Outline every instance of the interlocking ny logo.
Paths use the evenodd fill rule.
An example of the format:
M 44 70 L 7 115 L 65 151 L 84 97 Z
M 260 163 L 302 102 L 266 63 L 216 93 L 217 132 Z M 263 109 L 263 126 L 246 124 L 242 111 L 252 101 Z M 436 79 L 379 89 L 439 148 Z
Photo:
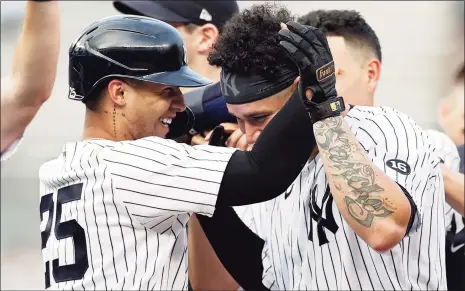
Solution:
M 330 188 L 327 184 L 321 207 L 317 206 L 316 198 L 317 186 L 315 185 L 311 191 L 310 208 L 310 228 L 308 236 L 308 239 L 313 242 L 313 225 L 312 220 L 316 221 L 317 227 L 317 234 L 320 246 L 328 243 L 329 241 L 324 230 L 328 230 L 335 235 L 339 228 L 335 221 L 332 209 L 333 203 L 333 199 L 332 195 L 330 191 Z
M 221 82 L 223 94 L 228 95 L 229 95 L 227 89 L 229 88 L 232 92 L 234 96 L 237 96 L 240 92 L 237 88 L 235 82 L 236 76 L 235 74 L 222 72 L 221 75 Z

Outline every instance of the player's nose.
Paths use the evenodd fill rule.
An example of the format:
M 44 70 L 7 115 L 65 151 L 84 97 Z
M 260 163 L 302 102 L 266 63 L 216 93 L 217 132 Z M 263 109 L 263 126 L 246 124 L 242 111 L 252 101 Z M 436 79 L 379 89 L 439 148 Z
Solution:
M 246 126 L 246 138 L 247 144 L 254 144 L 258 138 L 261 132 L 261 129 Z

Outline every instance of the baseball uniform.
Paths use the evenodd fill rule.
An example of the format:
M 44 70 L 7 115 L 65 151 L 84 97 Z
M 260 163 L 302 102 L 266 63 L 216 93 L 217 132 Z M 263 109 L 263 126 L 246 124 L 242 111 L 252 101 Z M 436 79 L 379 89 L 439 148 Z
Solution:
M 465 230 L 464 226 L 465 222 L 465 218 L 446 203 L 445 215 L 446 217 L 446 267 L 448 288 L 451 290 L 463 290 L 465 286 L 465 280 L 463 275 L 465 270 L 464 260 L 465 250 Z M 446 166 L 451 170 L 455 172 L 463 172 L 463 165 L 464 161 L 460 159 L 459 151 L 454 143 L 446 134 L 433 130 L 429 130 L 428 133 L 431 137 L 435 145 L 435 151 Z
M 405 188 L 417 207 L 417 211 L 412 220 L 411 228 L 402 241 L 386 253 L 379 253 L 375 251 L 352 230 L 342 216 L 333 200 L 323 165 L 319 155 L 308 161 L 302 172 L 284 194 L 270 201 L 249 206 L 235 207 L 236 211 L 247 226 L 266 242 L 262 252 L 263 272 L 263 284 L 273 290 L 377 290 L 446 289 L 444 241 L 445 232 L 444 223 L 444 188 L 439 166 L 439 158 L 433 152 L 433 143 L 426 133 L 409 117 L 393 109 L 385 107 L 370 107 L 354 106 L 344 118 L 370 159 L 394 181 Z
M 439 157 L 444 165 L 454 172 L 459 172 L 460 166 L 460 158 L 459 153 L 456 146 L 450 138 L 445 134 L 441 132 L 434 130 L 428 130 L 427 132 L 432 139 L 432 141 L 435 147 L 434 152 L 439 155 Z M 463 217 L 456 211 L 450 206 L 446 202 L 445 216 L 446 214 L 446 230 L 449 231 L 454 224 L 457 233 L 461 231 L 464 227 L 463 222 Z M 454 249 L 453 252 L 457 252 L 457 249 Z
M 196 212 L 210 217 L 213 213 L 220 184 L 227 163 L 235 149 L 205 147 L 201 146 L 192 147 L 156 137 L 151 137 L 133 141 L 116 142 L 100 139 L 95 139 L 66 144 L 58 158 L 44 164 L 40 169 L 40 202 L 42 249 L 45 271 L 46 289 L 73 289 L 96 290 L 117 289 L 182 290 L 187 288 L 187 254 L 186 225 L 191 213 Z

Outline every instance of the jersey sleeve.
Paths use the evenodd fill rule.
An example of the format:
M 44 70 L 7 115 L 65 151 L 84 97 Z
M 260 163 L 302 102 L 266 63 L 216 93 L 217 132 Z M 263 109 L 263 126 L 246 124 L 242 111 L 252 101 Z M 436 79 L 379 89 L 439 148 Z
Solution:
M 363 110 L 352 116 L 359 120 L 350 127 L 374 164 L 402 187 L 411 200 L 415 203 L 417 210 L 410 229 L 410 233 L 415 232 L 420 225 L 422 213 L 430 208 L 434 200 L 433 195 L 439 195 L 440 182 L 441 178 L 439 164 L 439 159 L 434 153 L 428 136 L 410 117 L 398 112 L 382 109 L 376 115 L 369 111 L 365 112 Z
M 434 130 L 428 130 L 427 132 L 431 141 L 433 145 L 433 152 L 439 156 L 440 160 L 443 164 L 454 172 L 458 172 L 460 167 L 460 158 L 458 150 L 454 142 L 445 134 L 441 132 Z
M 145 224 L 153 223 L 159 223 L 159 219 L 185 213 L 197 213 L 209 216 L 213 215 L 221 181 L 228 162 L 235 150 L 234 149 L 206 146 L 191 146 L 156 137 L 149 137 L 134 141 L 122 142 L 102 153 L 101 157 L 107 165 L 112 177 L 112 187 L 115 198 L 127 208 L 128 212 Z
M 442 163 L 451 170 L 455 172 L 459 172 L 461 159 L 457 148 L 454 142 L 445 134 L 441 132 L 434 130 L 428 130 L 427 132 L 434 149 L 433 148 L 434 153 L 438 155 L 441 163 Z M 445 208 L 444 212 L 445 216 L 445 221 L 446 229 L 448 230 L 451 228 L 452 222 L 455 218 L 456 215 L 460 216 L 460 214 L 453 209 L 448 203 L 445 203 Z
M 10 158 L 17 150 L 22 140 L 22 136 L 15 141 L 3 152 L 2 152 L 0 157 L 1 159 L 1 163 L 2 163 Z

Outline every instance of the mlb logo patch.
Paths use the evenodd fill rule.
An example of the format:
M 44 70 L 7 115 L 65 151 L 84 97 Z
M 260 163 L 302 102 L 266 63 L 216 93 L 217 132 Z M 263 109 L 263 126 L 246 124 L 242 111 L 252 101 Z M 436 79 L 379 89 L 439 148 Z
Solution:
M 336 111 L 341 110 L 341 108 L 340 101 L 338 101 L 330 103 L 330 107 L 332 111 Z

